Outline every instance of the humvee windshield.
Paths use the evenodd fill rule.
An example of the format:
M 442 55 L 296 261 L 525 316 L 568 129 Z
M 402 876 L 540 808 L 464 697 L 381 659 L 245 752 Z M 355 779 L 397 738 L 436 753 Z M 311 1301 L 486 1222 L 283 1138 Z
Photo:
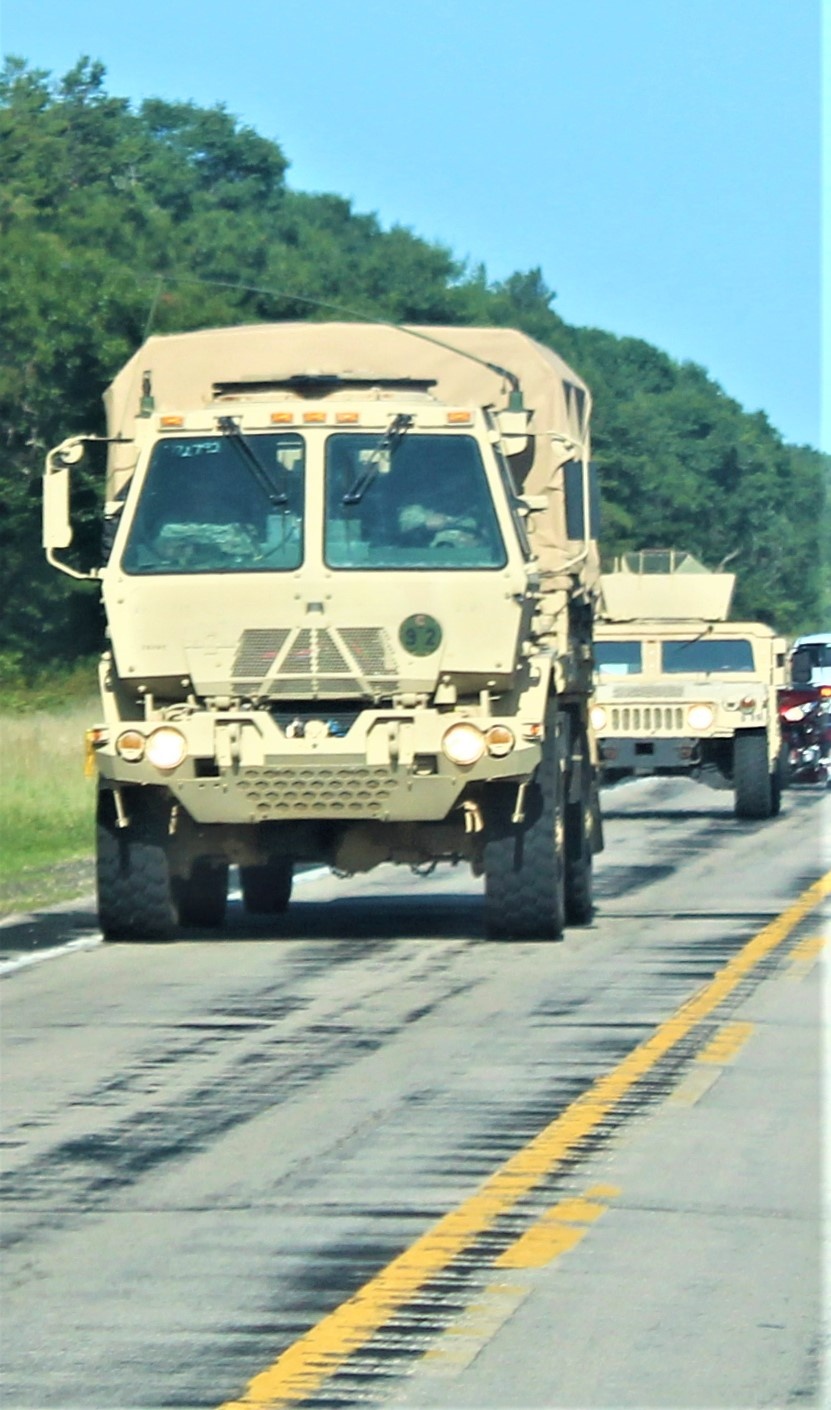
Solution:
M 642 670 L 642 643 L 637 640 L 612 640 L 608 641 L 595 641 L 593 647 L 596 670 L 602 675 L 617 675 L 640 674 Z
M 754 666 L 752 646 L 748 640 L 737 639 L 733 640 L 693 639 L 666 641 L 661 644 L 661 670 L 667 673 L 719 672 L 732 673 L 753 672 Z
M 325 472 L 326 494 L 324 552 L 327 565 L 340 569 L 496 569 L 505 566 L 506 555 L 478 444 L 473 437 L 449 434 L 424 435 L 410 430 L 379 456 L 379 437 L 361 433 L 338 433 L 327 439 Z
M 155 446 L 122 558 L 122 569 L 131 574 L 151 574 L 274 571 L 296 569 L 303 559 L 304 442 L 296 433 L 247 435 L 248 453 L 228 435 L 166 439 Z

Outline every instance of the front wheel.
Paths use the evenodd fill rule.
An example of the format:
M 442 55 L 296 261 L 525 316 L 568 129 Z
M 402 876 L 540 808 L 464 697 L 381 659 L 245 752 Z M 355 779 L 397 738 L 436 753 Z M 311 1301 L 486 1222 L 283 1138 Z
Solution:
M 492 807 L 484 853 L 486 930 L 490 938 L 506 940 L 558 940 L 562 935 L 565 922 L 565 838 L 563 717 L 553 710 L 548 719 L 540 764 L 526 794 L 524 822 L 512 823 L 510 815 L 515 789 L 507 790 Z
M 126 827 L 118 827 L 113 792 L 99 786 L 96 839 L 96 877 L 99 924 L 106 940 L 168 940 L 175 934 L 178 920 L 169 860 L 168 820 L 170 812 L 161 801 L 138 790 L 125 790 Z
M 773 788 L 768 756 L 767 735 L 746 730 L 734 735 L 733 776 L 736 818 L 757 820 L 770 818 L 774 810 Z

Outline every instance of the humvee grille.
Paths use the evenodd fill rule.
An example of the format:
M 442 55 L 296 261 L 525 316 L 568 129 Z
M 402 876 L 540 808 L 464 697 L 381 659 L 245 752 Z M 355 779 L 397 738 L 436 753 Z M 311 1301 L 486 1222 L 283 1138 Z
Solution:
M 676 734 L 684 729 L 684 713 L 682 708 L 677 706 L 628 706 L 620 707 L 614 706 L 610 712 L 610 729 L 661 731 Z

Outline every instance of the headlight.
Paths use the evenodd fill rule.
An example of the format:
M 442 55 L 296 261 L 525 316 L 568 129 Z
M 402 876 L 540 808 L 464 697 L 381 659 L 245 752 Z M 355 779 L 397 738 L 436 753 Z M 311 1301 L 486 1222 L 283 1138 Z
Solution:
M 488 753 L 493 757 L 505 757 L 514 749 L 516 740 L 512 730 L 505 725 L 494 725 L 487 732 L 485 737 Z
M 169 726 L 163 726 L 153 731 L 148 738 L 146 744 L 146 757 L 151 764 L 163 771 L 173 770 L 183 762 L 187 753 L 187 746 L 185 738 L 179 730 Z
M 442 749 L 448 759 L 453 763 L 460 766 L 471 766 L 483 756 L 486 747 L 484 735 L 477 727 L 469 723 L 458 723 L 451 726 L 446 732 L 442 740 Z
M 126 762 L 138 762 L 144 757 L 145 749 L 145 738 L 141 733 L 135 730 L 129 729 L 122 732 L 117 738 L 115 744 L 116 752 Z
M 590 718 L 591 724 L 594 729 L 599 731 L 603 729 L 607 722 L 607 711 L 601 706 L 596 704 L 591 707 L 590 714 Z
M 708 728 L 713 724 L 715 717 L 715 713 L 711 706 L 702 704 L 698 704 L 690 706 L 687 713 L 688 723 L 693 730 L 704 730 Z

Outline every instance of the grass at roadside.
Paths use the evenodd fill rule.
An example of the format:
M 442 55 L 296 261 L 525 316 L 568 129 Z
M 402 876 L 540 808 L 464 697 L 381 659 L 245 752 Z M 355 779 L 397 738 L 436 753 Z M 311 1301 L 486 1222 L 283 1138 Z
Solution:
M 89 882 L 84 869 L 66 864 L 92 855 L 94 831 L 94 781 L 84 777 L 84 730 L 96 719 L 100 706 L 92 699 L 55 709 L 25 711 L 0 709 L 0 851 L 2 878 L 0 885 L 0 914 L 68 898 Z

